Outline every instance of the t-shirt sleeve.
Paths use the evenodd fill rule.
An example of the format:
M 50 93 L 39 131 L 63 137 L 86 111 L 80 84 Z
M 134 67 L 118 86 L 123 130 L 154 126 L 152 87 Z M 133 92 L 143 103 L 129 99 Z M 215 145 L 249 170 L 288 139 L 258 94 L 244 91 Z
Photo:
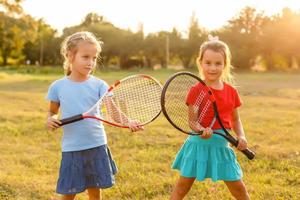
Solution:
M 186 98 L 186 104 L 189 105 L 194 105 L 198 96 L 197 88 L 198 87 L 194 86 L 189 90 L 187 97 Z
M 234 100 L 234 108 L 240 107 L 242 105 L 242 101 L 239 95 L 237 90 L 233 88 Z
M 52 83 L 49 87 L 48 92 L 46 98 L 47 100 L 55 102 L 60 102 L 58 94 L 58 86 L 57 82 Z
M 100 85 L 101 83 L 99 94 L 99 98 L 100 98 L 106 93 L 109 88 L 109 86 L 105 81 L 101 81 Z M 108 94 L 112 96 L 112 91 L 111 94 Z

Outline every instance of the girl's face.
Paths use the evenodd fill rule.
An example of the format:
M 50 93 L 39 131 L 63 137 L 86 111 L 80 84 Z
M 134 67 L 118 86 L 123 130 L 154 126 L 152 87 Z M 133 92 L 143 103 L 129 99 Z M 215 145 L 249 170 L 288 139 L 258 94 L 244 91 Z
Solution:
M 221 77 L 225 64 L 224 57 L 222 53 L 214 51 L 210 49 L 207 49 L 203 54 L 202 60 L 200 62 L 200 67 L 202 68 L 204 77 L 206 81 L 211 82 L 219 81 Z
M 70 62 L 72 65 L 71 73 L 75 73 L 80 76 L 85 77 L 89 75 L 93 69 L 96 63 L 97 55 L 98 54 L 97 50 L 96 45 L 92 44 L 88 42 L 82 42 L 78 44 L 77 52 L 75 53 L 71 53 L 70 58 Z

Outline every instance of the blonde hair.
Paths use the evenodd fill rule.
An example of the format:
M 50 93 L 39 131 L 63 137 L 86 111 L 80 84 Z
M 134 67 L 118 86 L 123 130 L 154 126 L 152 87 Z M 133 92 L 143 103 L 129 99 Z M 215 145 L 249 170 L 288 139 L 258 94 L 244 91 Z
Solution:
M 203 71 L 201 66 L 201 62 L 203 58 L 205 51 L 209 49 L 222 54 L 224 58 L 224 61 L 225 65 L 222 73 L 221 80 L 230 84 L 234 84 L 234 80 L 231 70 L 232 72 L 233 67 L 231 64 L 231 54 L 228 45 L 222 41 L 218 40 L 218 38 L 213 38 L 212 40 L 209 36 L 209 41 L 204 42 L 201 46 L 200 48 L 199 55 L 197 59 L 197 63 L 200 76 L 203 78 Z
M 97 49 L 97 62 L 99 58 L 98 54 L 99 55 L 102 49 L 101 48 L 102 41 L 98 40 L 97 39 L 93 33 L 85 31 L 81 32 L 77 32 L 65 38 L 61 46 L 61 54 L 64 58 L 63 68 L 64 68 L 66 76 L 71 74 L 71 64 L 68 57 L 69 53 L 76 54 L 76 51 L 77 53 L 79 43 L 84 42 L 88 42 L 95 45 Z

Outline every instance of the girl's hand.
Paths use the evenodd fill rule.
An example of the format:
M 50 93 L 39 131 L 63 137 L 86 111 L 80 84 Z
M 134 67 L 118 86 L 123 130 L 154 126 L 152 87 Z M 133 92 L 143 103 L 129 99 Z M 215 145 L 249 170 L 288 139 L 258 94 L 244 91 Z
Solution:
M 132 131 L 130 132 L 136 132 L 137 131 L 144 130 L 144 127 L 140 125 L 139 126 L 139 122 L 134 120 L 130 121 L 129 121 L 128 125 L 130 130 Z
M 204 128 L 200 131 L 203 131 L 203 133 L 199 136 L 203 139 L 207 139 L 211 137 L 213 133 L 213 130 L 210 128 Z
M 46 124 L 46 128 L 50 131 L 53 131 L 60 127 L 61 122 L 57 119 L 53 117 L 48 117 Z
M 243 150 L 247 148 L 247 141 L 245 137 L 238 137 L 238 144 L 237 149 L 239 150 Z

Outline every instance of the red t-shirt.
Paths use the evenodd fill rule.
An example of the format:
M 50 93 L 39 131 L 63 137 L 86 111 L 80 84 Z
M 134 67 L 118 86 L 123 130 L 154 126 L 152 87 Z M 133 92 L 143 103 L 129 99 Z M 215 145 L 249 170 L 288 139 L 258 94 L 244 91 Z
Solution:
M 217 107 L 218 109 L 219 115 L 225 128 L 227 129 L 231 129 L 232 127 L 232 115 L 234 110 L 242 104 L 239 96 L 237 90 L 228 84 L 224 83 L 224 86 L 222 90 L 218 90 L 211 88 L 210 88 L 213 93 L 216 100 Z M 192 87 L 189 92 L 186 101 L 187 105 L 194 105 L 196 104 L 200 89 L 202 85 L 203 84 L 199 83 L 198 84 Z M 211 105 L 205 116 L 206 117 L 202 119 L 201 125 L 204 127 L 208 127 L 211 123 L 213 119 L 214 115 L 212 104 Z M 212 128 L 213 129 L 221 129 L 221 127 L 217 121 L 216 121 Z

